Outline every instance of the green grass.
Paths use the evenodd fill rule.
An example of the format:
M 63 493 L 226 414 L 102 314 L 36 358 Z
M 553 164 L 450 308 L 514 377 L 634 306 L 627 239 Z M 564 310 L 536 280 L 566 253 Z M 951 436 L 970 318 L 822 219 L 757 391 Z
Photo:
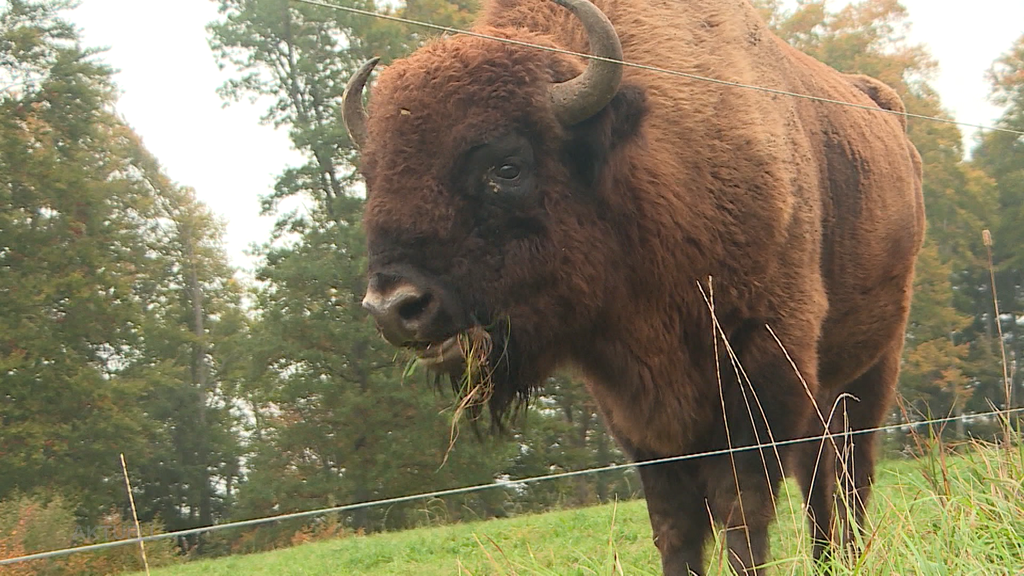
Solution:
M 289 575 L 566 575 L 660 575 L 658 555 L 652 543 L 644 501 L 640 500 L 575 510 L 369 536 L 350 536 L 271 552 L 196 562 L 151 571 L 154 576 Z M 917 461 L 888 461 L 880 467 L 869 519 L 871 530 L 865 542 L 866 552 L 858 566 L 841 566 L 836 574 L 891 575 L 1024 575 L 1024 447 L 1012 452 L 974 446 L 957 456 L 934 455 Z M 789 481 L 778 500 L 779 517 L 772 534 L 772 574 L 812 574 L 806 530 L 798 488 Z M 718 542 L 709 545 L 710 575 L 730 573 Z

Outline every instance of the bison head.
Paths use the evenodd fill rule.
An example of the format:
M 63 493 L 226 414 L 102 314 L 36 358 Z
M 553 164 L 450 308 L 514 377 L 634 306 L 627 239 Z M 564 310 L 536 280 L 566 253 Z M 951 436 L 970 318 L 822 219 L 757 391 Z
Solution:
M 565 53 L 553 36 L 500 25 L 476 28 L 482 34 L 512 40 L 505 43 L 469 34 L 438 40 L 384 69 L 377 79 L 367 112 L 361 104 L 362 89 L 377 60 L 371 60 L 351 79 L 343 100 L 344 120 L 361 153 L 361 171 L 368 188 L 364 224 L 368 242 L 369 278 L 363 306 L 373 315 L 384 338 L 393 345 L 414 350 L 422 363 L 438 374 L 449 375 L 464 393 L 465 377 L 486 379 L 493 424 L 529 397 L 530 390 L 560 364 L 580 353 L 581 345 L 610 323 L 605 302 L 623 296 L 613 279 L 624 261 L 614 215 L 629 210 L 627 199 L 616 193 L 616 173 L 626 170 L 620 147 L 638 131 L 644 107 L 643 91 L 621 84 L 621 47 L 608 18 L 586 0 L 552 0 L 572 11 L 563 14 L 582 23 L 580 38 L 598 58 L 586 62 Z M 523 42 L 561 48 L 562 52 L 525 46 Z

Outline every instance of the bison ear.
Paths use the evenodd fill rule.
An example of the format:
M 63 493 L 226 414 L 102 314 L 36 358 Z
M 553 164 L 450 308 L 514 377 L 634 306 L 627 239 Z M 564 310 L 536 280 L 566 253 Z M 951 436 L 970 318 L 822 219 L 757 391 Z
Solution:
M 563 149 L 563 153 L 566 164 L 572 168 L 575 177 L 588 189 L 596 185 L 608 160 L 617 149 L 637 137 L 647 111 L 646 94 L 640 86 L 624 84 L 606 107 L 598 113 L 584 121 L 569 128 L 570 136 Z

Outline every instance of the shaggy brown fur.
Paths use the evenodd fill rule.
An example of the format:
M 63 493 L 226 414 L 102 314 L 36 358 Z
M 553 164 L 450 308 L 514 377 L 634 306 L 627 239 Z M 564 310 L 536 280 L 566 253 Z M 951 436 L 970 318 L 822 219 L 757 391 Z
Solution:
M 494 340 L 492 413 L 498 417 L 560 365 L 577 366 L 620 444 L 635 460 L 662 457 L 818 434 L 840 393 L 852 394 L 831 421 L 858 430 L 880 424 L 893 395 L 911 294 L 912 273 L 924 230 L 920 158 L 906 136 L 902 116 L 735 88 L 626 67 L 619 93 L 602 112 L 575 127 L 559 125 L 546 98 L 547 84 L 576 76 L 586 64 L 582 59 L 473 37 L 457 36 L 438 40 L 384 69 L 372 90 L 361 166 L 369 192 L 364 221 L 369 243 L 369 291 L 384 295 L 412 285 L 422 297 L 406 313 L 419 321 L 414 343 L 391 337 L 395 345 L 437 343 L 477 325 L 486 327 Z M 832 537 L 832 498 L 838 463 L 850 472 L 849 494 L 866 499 L 872 480 L 874 434 L 848 437 L 849 457 L 837 459 L 829 442 L 639 467 L 664 574 L 700 573 L 712 519 L 726 527 L 732 565 L 753 574 L 767 558 L 767 527 L 773 516 L 773 498 L 784 472 L 796 473 L 805 490 L 818 558 Z M 595 0 L 619 32 L 626 61 L 894 110 L 903 106 L 892 89 L 868 77 L 843 75 L 777 40 L 744 0 Z M 490 0 L 475 31 L 586 53 L 589 43 L 576 18 L 550 0 Z M 748 380 L 739 377 L 721 339 L 715 339 L 706 295 L 713 298 L 714 314 Z M 492 174 L 511 157 L 522 171 L 499 185 Z

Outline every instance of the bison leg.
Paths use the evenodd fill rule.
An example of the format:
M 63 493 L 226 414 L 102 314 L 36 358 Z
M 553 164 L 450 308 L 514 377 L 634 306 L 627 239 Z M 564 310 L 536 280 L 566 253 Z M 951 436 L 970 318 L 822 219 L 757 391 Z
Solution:
M 730 563 L 738 574 L 760 575 L 768 558 L 768 527 L 775 517 L 775 499 L 784 476 L 784 466 L 794 448 L 788 445 L 770 445 L 797 438 L 803 434 L 812 406 L 808 393 L 817 391 L 816 331 L 813 327 L 776 324 L 771 327 L 785 346 L 785 352 L 763 322 L 751 321 L 729 336 L 743 373 L 730 367 L 722 372 L 723 415 L 728 431 L 727 439 L 734 448 L 757 445 L 769 445 L 756 450 L 741 450 L 707 464 L 707 483 L 715 489 L 709 494 L 715 519 L 726 526 Z
M 640 466 L 639 470 L 645 494 L 655 544 L 661 555 L 664 576 L 686 576 L 703 574 L 703 546 L 710 532 L 711 525 L 704 503 L 704 495 L 693 464 L 688 462 L 671 462 L 662 464 Z M 652 455 L 638 454 L 636 459 L 640 460 L 656 458 Z
M 845 392 L 853 397 L 841 401 L 834 419 L 844 429 L 852 433 L 843 437 L 839 445 L 840 455 L 838 475 L 843 490 L 839 508 L 840 518 L 843 522 L 843 539 L 852 553 L 859 554 L 853 531 L 861 531 L 864 524 L 866 509 L 874 478 L 877 432 L 864 433 L 859 431 L 875 428 L 882 424 L 894 394 L 899 368 L 900 346 L 893 346 L 869 370 L 846 386 Z M 852 515 L 847 511 L 852 507 Z
M 715 521 L 725 527 L 725 537 L 730 565 L 737 574 L 761 576 L 769 554 L 768 529 L 775 515 L 774 495 L 778 490 L 782 476 L 780 467 L 769 460 L 762 461 L 759 453 L 737 453 L 729 457 L 718 458 L 708 463 L 709 483 L 713 477 L 714 483 L 708 494 L 710 509 Z
M 812 549 L 814 559 L 823 564 L 827 562 L 827 552 L 831 549 L 834 517 L 833 512 L 835 489 L 835 460 L 836 454 L 831 440 L 824 437 L 824 427 L 815 414 L 806 436 L 822 438 L 818 441 L 800 444 L 798 450 L 798 458 L 796 474 L 805 498 L 809 525 L 812 536 Z M 825 406 L 822 412 L 827 414 L 829 407 Z

